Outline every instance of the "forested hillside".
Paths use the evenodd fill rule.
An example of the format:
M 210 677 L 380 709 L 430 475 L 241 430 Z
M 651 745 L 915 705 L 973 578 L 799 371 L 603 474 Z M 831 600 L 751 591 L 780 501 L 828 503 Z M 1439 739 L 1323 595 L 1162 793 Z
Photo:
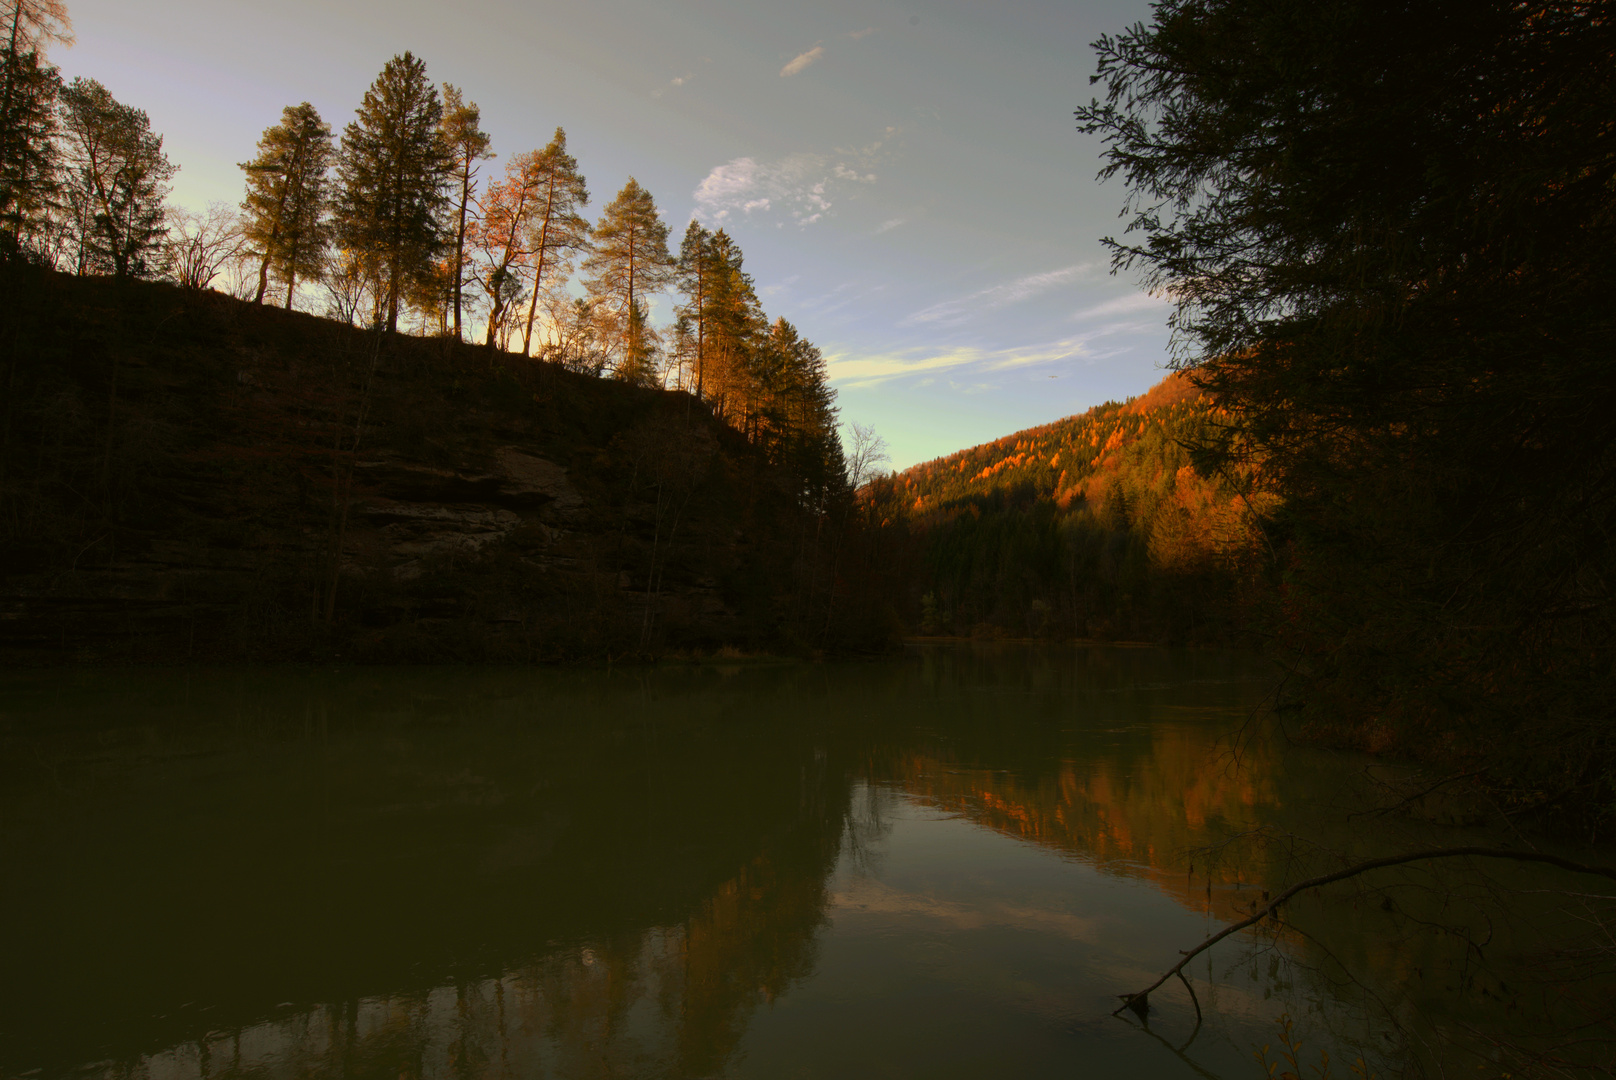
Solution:
M 96 79 L 80 76 L 65 84 L 45 50 L 73 39 L 63 0 L 29 0 L 0 10 L 0 260 L 77 275 L 168 281 L 188 290 L 218 290 L 254 304 L 309 309 L 340 323 L 484 344 L 489 351 L 542 359 L 577 373 L 688 392 L 779 463 L 789 458 L 810 499 L 821 499 L 844 482 L 837 412 L 821 352 L 790 321 L 766 315 L 734 238 L 690 220 L 676 256 L 669 248 L 669 229 L 651 193 L 631 176 L 592 226 L 582 214 L 590 200 L 587 182 L 559 126 L 548 145 L 510 155 L 500 176 L 484 175 L 483 164 L 496 155 L 477 104 L 453 84 L 434 85 L 422 60 L 407 51 L 386 62 L 339 136 L 308 101 L 284 107 L 279 121 L 262 131 L 253 160 L 242 164 L 245 197 L 238 207 L 218 202 L 201 211 L 171 203 L 171 181 L 178 171 L 144 110 L 118 100 Z M 651 297 L 677 291 L 676 321 L 660 329 L 650 323 Z
M 691 394 L 606 380 L 444 338 L 415 338 L 250 304 L 215 292 L 14 265 L 0 268 L 0 387 L 0 663 L 340 658 L 375 661 L 635 659 L 729 646 L 776 651 L 878 647 L 894 630 L 848 487 L 824 484 L 813 460 L 777 452 L 782 443 L 748 439 Z
M 1230 415 L 1181 376 L 1171 375 L 1143 396 L 1005 437 L 874 482 L 867 493 L 887 526 L 909 532 L 914 553 L 907 614 L 923 633 L 1184 640 L 1225 639 L 1237 633 L 1251 597 L 1247 584 L 1262 537 L 1253 517 L 1272 497 L 1241 493 L 1250 486 L 1249 470 L 1207 478 L 1193 467 L 1189 451 L 1229 425 Z
M 820 351 L 787 320 L 765 314 L 736 242 L 691 220 L 676 256 L 653 196 L 631 176 L 591 226 L 587 183 L 560 127 L 546 146 L 508 155 L 501 176 L 484 174 L 495 147 L 476 103 L 408 51 L 387 61 L 338 135 L 309 102 L 286 106 L 244 165 L 244 200 L 199 211 L 170 202 L 174 164 L 145 112 L 84 75 L 65 83 L 45 54 L 74 38 L 62 0 L 32 0 L 0 8 L 0 382 L 0 656 L 14 660 L 314 657 L 525 660 L 658 655 L 685 648 L 858 649 L 887 641 L 897 627 L 856 555 L 862 533 L 843 458 L 834 396 Z M 678 293 L 673 325 L 650 325 L 650 296 Z

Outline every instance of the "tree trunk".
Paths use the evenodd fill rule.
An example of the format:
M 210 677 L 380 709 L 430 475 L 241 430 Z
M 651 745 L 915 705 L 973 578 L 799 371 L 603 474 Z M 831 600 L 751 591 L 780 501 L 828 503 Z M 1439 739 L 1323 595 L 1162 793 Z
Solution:
M 453 279 L 453 333 L 457 340 L 462 336 L 462 294 L 465 238 L 466 234 L 471 164 L 471 156 L 468 152 L 465 158 L 462 175 L 462 188 L 459 209 Z
M 536 313 L 537 299 L 542 283 L 542 274 L 547 245 L 549 227 L 554 208 L 555 194 L 553 181 L 547 193 L 544 222 L 542 226 L 539 244 L 536 253 L 537 259 L 533 287 L 533 291 L 524 331 L 524 354 L 531 355 L 531 336 Z

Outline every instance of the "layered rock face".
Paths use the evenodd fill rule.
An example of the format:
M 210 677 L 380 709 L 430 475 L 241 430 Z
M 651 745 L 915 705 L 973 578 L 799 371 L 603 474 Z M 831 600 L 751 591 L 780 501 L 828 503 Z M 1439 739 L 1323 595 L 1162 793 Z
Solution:
M 0 313 L 6 351 L 0 468 L 0 662 L 325 658 L 385 660 L 540 660 L 652 654 L 683 648 L 769 647 L 815 626 L 834 575 L 817 570 L 822 557 L 790 481 L 690 396 L 593 379 L 540 362 L 439 339 L 391 336 L 167 286 L 11 272 L 10 292 L 24 299 Z

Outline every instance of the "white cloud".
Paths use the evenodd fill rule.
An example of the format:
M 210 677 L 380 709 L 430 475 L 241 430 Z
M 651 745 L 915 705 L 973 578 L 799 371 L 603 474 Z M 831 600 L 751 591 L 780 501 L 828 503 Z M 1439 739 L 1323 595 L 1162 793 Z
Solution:
M 982 371 L 993 371 L 1053 362 L 1092 358 L 1084 339 L 1068 339 L 1044 345 L 1020 348 L 990 349 L 974 346 L 945 347 L 933 350 L 911 349 L 882 354 L 833 353 L 826 356 L 828 374 L 834 383 L 855 387 L 875 385 L 894 378 L 966 368 Z
M 789 77 L 797 74 L 804 70 L 823 56 L 825 50 L 821 45 L 800 54 L 783 67 L 780 72 L 781 77 Z
M 1080 278 L 1092 268 L 1093 263 L 1083 263 L 1056 270 L 1027 276 L 982 290 L 960 299 L 938 303 L 905 317 L 898 325 L 909 326 L 928 324 L 951 326 L 962 324 L 975 316 L 1028 300 L 1059 286 Z
M 878 235 L 885 233 L 906 223 L 906 219 L 902 218 L 895 218 L 882 222 L 876 229 L 874 234 Z
M 1080 321 L 1161 309 L 1170 306 L 1170 300 L 1144 293 L 1135 293 L 1097 304 L 1074 313 L 1072 317 L 1073 321 Z
M 858 387 L 873 386 L 896 378 L 956 371 L 963 376 L 981 377 L 990 373 L 1044 365 L 1080 361 L 1089 364 L 1130 351 L 1128 344 L 1096 349 L 1094 343 L 1100 339 L 1154 328 L 1145 324 L 1112 324 L 1090 333 L 1046 343 L 1015 347 L 991 348 L 967 345 L 911 348 L 884 353 L 858 354 L 847 352 L 826 352 L 827 370 L 831 380 L 839 386 Z M 991 384 L 975 383 L 977 390 Z
M 831 210 L 837 185 L 874 183 L 877 175 L 819 154 L 797 153 L 772 162 L 760 162 L 750 157 L 738 158 L 712 169 L 695 189 L 696 217 L 706 225 L 722 225 L 741 218 L 772 213 L 803 226 L 816 222 Z
M 693 78 L 693 75 L 689 74 L 672 78 L 664 87 L 660 87 L 651 91 L 652 98 L 661 98 L 667 89 L 676 89 L 681 87 Z
M 878 28 L 872 26 L 860 30 L 849 32 L 847 36 L 854 40 L 859 40 L 867 36 L 876 32 Z

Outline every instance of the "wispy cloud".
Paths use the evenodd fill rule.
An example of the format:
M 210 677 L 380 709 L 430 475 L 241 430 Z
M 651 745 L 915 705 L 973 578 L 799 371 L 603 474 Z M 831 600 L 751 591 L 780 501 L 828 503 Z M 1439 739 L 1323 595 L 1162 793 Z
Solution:
M 906 223 L 907 219 L 901 218 L 893 218 L 881 223 L 874 231 L 876 235 L 883 234 Z
M 1050 290 L 1080 278 L 1091 270 L 1094 263 L 1081 263 L 1061 269 L 1030 275 L 976 292 L 965 297 L 935 304 L 907 316 L 899 322 L 898 326 L 915 326 L 919 325 L 954 326 L 964 323 L 975 316 L 1029 300 Z
M 877 385 L 896 378 L 933 375 L 948 372 L 980 378 L 991 373 L 1077 361 L 1089 364 L 1131 351 L 1127 342 L 1104 345 L 1105 339 L 1152 329 L 1148 325 L 1117 323 L 1084 334 L 1044 343 L 1000 348 L 965 345 L 910 348 L 881 353 L 826 352 L 827 371 L 832 381 L 840 386 L 863 387 Z M 998 384 L 975 383 L 977 389 Z
M 770 162 L 743 156 L 713 168 L 692 193 L 696 204 L 696 218 L 714 227 L 755 215 L 770 214 L 780 223 L 787 219 L 803 226 L 816 222 L 832 209 L 834 194 L 852 184 L 864 185 L 876 182 L 878 176 L 869 169 L 870 157 L 848 161 L 810 153 L 798 153 Z
M 1082 309 L 1071 316 L 1074 321 L 1084 321 L 1168 308 L 1172 302 L 1163 298 L 1143 293 L 1134 293 Z
M 797 75 L 822 57 L 825 51 L 822 45 L 815 47 L 798 55 L 783 67 L 780 72 L 780 77 L 789 77 Z
M 849 32 L 847 36 L 854 40 L 859 40 L 867 36 L 876 32 L 878 28 L 872 26 L 860 30 Z
M 918 348 L 878 354 L 831 353 L 826 358 L 828 374 L 834 383 L 851 387 L 871 386 L 896 378 L 937 373 L 959 369 L 969 369 L 979 372 L 1000 371 L 1054 362 L 1095 359 L 1095 355 L 1088 345 L 1088 338 L 1073 338 L 1040 345 L 995 349 L 967 345 L 932 349 Z

